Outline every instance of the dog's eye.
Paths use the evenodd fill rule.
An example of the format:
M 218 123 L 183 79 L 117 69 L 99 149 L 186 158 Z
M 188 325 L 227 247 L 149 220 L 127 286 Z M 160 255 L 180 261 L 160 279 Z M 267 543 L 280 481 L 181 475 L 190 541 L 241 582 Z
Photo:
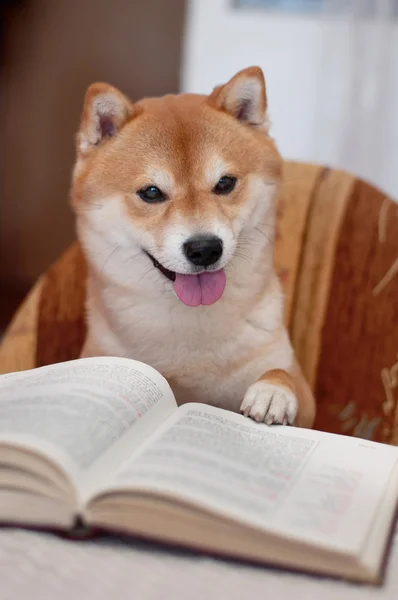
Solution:
M 137 192 L 142 200 L 148 203 L 157 203 L 166 200 L 166 196 L 158 187 L 151 185 L 141 189 Z
M 223 176 L 219 181 L 214 188 L 213 192 L 219 195 L 226 194 L 227 194 L 231 192 L 235 187 L 237 179 L 235 177 L 229 176 Z

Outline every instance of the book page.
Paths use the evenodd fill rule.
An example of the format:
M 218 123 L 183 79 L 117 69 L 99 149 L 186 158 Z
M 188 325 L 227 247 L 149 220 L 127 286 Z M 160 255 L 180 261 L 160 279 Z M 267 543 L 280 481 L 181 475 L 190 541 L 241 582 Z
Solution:
M 132 446 L 142 440 L 161 424 L 176 408 L 176 403 L 168 383 L 158 372 L 146 365 L 132 360 L 115 358 L 87 358 L 44 367 L 24 372 L 0 376 L 0 441 L 10 442 L 29 447 L 47 454 L 74 475 L 89 468 L 114 444 L 128 432 L 133 431 Z
M 136 456 L 122 465 L 115 475 L 113 485 L 115 489 L 132 489 L 156 492 L 179 499 L 267 531 L 304 542 L 314 543 L 338 551 L 359 553 L 366 539 L 398 458 L 398 449 L 358 439 L 295 428 L 260 424 L 223 410 L 201 405 L 188 404 L 181 407 L 158 432 L 139 449 Z

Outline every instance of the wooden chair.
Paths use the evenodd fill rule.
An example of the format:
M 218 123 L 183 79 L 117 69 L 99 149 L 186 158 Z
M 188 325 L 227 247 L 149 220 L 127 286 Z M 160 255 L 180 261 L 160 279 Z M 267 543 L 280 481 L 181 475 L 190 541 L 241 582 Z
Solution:
M 398 206 L 370 185 L 344 172 L 308 164 L 285 163 L 285 183 L 279 199 L 277 240 L 275 262 L 286 292 L 286 320 L 299 361 L 315 393 L 318 405 L 317 428 L 398 445 Z M 85 280 L 85 265 L 79 246 L 75 244 L 40 278 L 14 317 L 0 348 L 0 373 L 31 368 L 78 357 L 85 335 L 84 312 Z

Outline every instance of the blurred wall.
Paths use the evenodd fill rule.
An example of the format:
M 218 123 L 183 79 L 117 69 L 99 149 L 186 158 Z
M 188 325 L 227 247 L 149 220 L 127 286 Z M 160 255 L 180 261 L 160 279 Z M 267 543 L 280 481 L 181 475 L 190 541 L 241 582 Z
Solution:
M 272 134 L 285 158 L 321 163 L 351 171 L 378 186 L 393 197 L 398 198 L 398 26 L 395 0 L 376 0 L 372 5 L 374 18 L 357 17 L 355 11 L 367 4 L 361 0 L 347 0 L 343 3 L 352 8 L 352 15 L 295 14 L 291 12 L 279 13 L 256 9 L 234 9 L 235 0 L 189 0 L 187 6 L 187 29 L 185 41 L 182 87 L 184 91 L 207 93 L 216 85 L 225 81 L 239 69 L 258 63 L 264 70 L 267 86 Z
M 97 80 L 107 81 L 118 87 L 133 98 L 179 91 L 180 49 L 184 18 L 184 0 L 24 0 L 21 8 L 12 12 L 6 22 L 0 78 L 1 94 L 1 131 L 0 144 L 1 162 L 0 229 L 0 295 L 4 296 L 6 287 L 27 288 L 74 238 L 73 218 L 68 205 L 68 190 L 74 155 L 74 139 L 86 86 Z

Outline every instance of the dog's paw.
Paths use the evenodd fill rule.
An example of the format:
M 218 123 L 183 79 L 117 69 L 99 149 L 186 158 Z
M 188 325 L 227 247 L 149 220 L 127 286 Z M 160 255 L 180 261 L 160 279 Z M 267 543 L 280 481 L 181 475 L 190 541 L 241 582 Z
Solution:
M 263 381 L 259 381 L 249 387 L 240 408 L 241 413 L 246 417 L 250 417 L 258 422 L 264 422 L 269 425 L 274 424 L 293 424 L 295 420 L 297 412 L 297 400 L 295 394 L 286 388 Z

